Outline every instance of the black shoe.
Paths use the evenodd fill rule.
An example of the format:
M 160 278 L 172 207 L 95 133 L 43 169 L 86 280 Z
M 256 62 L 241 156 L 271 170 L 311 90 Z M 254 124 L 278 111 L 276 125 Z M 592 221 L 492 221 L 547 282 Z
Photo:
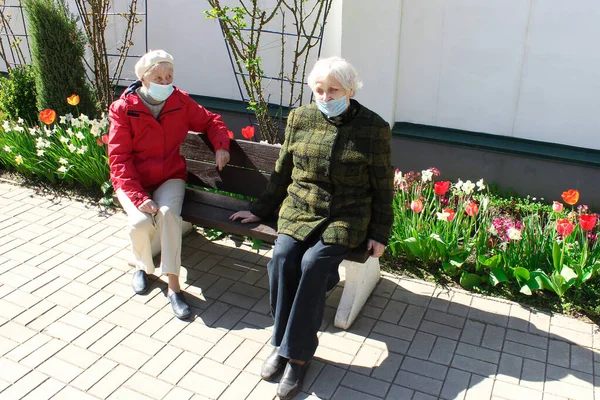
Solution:
M 135 293 L 139 295 L 146 294 L 148 290 L 148 278 L 146 273 L 142 270 L 136 270 L 133 275 L 132 282 L 132 286 Z
M 261 370 L 261 376 L 263 380 L 269 381 L 273 381 L 277 375 L 281 373 L 286 365 L 287 359 L 283 357 L 278 354 L 279 348 L 275 347 L 272 352 L 264 361 Z
M 277 389 L 277 396 L 281 399 L 285 400 L 292 399 L 301 389 L 304 378 L 309 367 L 309 361 L 302 365 L 288 362 Z
M 191 312 L 189 305 L 185 301 L 182 292 L 178 292 L 171 294 L 168 298 L 171 303 L 173 311 L 176 317 L 180 319 L 186 319 L 190 316 Z

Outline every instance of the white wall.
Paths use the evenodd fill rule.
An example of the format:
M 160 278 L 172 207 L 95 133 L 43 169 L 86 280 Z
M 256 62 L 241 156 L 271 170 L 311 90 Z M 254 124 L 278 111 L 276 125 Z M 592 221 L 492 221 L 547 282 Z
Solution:
M 597 45 L 600 35 L 600 3 L 596 0 L 580 0 L 573 2 L 561 0 L 404 0 L 402 10 L 397 102 L 394 120 L 418 123 L 600 149 L 600 142 L 596 138 L 600 130 L 600 114 L 598 110 L 598 94 L 600 90 L 600 49 Z M 396 3 L 401 0 L 387 0 Z

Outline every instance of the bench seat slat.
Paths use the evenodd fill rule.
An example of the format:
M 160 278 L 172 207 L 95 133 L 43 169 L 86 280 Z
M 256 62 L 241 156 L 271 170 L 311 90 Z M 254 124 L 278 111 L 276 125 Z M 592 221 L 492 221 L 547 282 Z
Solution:
M 226 166 L 222 171 L 218 171 L 214 164 L 198 161 L 186 160 L 186 164 L 188 173 L 188 183 L 195 185 L 248 196 L 256 198 L 264 191 L 270 178 L 270 175 L 256 170 L 238 168 Z
M 269 172 L 273 170 L 279 155 L 280 147 L 271 145 L 243 140 L 230 140 L 230 158 L 229 165 Z M 187 137 L 180 149 L 180 154 L 184 156 L 187 160 L 204 161 L 211 162 L 214 166 L 214 155 L 213 148 L 206 135 L 202 134 L 188 133 Z

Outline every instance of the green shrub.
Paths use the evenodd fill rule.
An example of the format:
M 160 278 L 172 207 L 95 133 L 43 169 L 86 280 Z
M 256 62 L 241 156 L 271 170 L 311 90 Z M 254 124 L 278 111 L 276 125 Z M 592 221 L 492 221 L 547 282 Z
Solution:
M 31 66 L 25 65 L 23 66 L 18 66 L 12 69 L 9 74 L 9 78 L 4 77 L 0 77 L 0 116 L 3 119 L 10 119 L 15 121 L 20 118 L 32 124 L 37 122 L 38 114 L 36 103 L 36 94 L 35 75 Z
M 50 108 L 56 111 L 58 115 L 64 115 L 73 111 L 65 100 L 74 93 L 80 96 L 79 111 L 91 116 L 97 116 L 96 109 L 89 86 L 86 79 L 86 72 L 84 62 L 84 37 L 75 20 L 62 0 L 23 0 L 28 20 L 33 66 L 35 71 L 38 96 L 37 101 L 38 110 Z

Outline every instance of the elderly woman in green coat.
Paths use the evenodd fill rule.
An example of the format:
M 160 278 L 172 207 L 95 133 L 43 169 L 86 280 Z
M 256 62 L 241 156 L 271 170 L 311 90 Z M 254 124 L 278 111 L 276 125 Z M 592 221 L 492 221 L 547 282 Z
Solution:
M 386 246 L 392 223 L 393 176 L 390 151 L 390 127 L 382 118 L 352 98 L 361 84 L 355 69 L 344 59 L 333 57 L 318 61 L 309 75 L 308 81 L 317 103 L 301 107 L 290 112 L 284 140 L 276 166 L 266 190 L 254 204 L 250 211 L 239 211 L 230 217 L 243 223 L 257 222 L 279 210 L 278 235 L 268 267 L 271 311 L 274 318 L 273 352 L 264 362 L 261 375 L 265 380 L 273 380 L 283 371 L 278 388 L 278 396 L 283 399 L 292 398 L 300 389 L 310 361 L 318 345 L 317 333 L 323 317 L 326 294 L 339 280 L 337 270 L 340 263 L 353 248 L 366 244 L 373 257 L 380 257 Z

